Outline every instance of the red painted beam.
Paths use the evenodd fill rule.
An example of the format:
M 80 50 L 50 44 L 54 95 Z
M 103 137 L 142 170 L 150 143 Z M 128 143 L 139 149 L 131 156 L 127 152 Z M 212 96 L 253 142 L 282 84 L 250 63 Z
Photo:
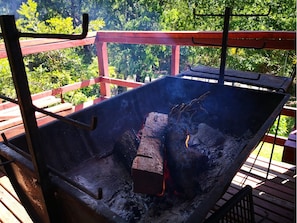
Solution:
M 175 31 L 171 32 L 151 31 L 98 31 L 96 37 L 96 42 L 118 43 L 131 44 L 145 44 L 168 45 L 204 46 L 220 46 L 222 38 L 222 31 L 209 32 L 201 31 L 202 32 L 186 31 Z M 228 42 L 230 46 L 239 47 L 261 48 L 268 49 L 276 49 L 295 50 L 296 40 L 296 33 L 292 31 L 230 31 Z
M 101 76 L 100 79 L 100 83 L 104 83 L 113 84 L 120 86 L 122 86 L 130 88 L 135 88 L 143 85 L 144 83 L 130 81 L 118 79 L 106 77 L 107 76 Z
M 281 115 L 289 116 L 290 117 L 295 117 L 296 119 L 296 114 L 297 108 L 293 107 L 284 106 L 281 112 Z
M 93 85 L 100 82 L 100 78 L 99 77 L 79 82 L 63 86 L 63 87 L 58 88 L 46 91 L 32 95 L 32 100 L 34 100 L 48 96 L 54 95 L 53 96 L 68 92 L 74 90 L 80 89 L 85 87 Z
M 109 77 L 108 62 L 108 61 L 107 42 L 101 42 L 96 44 L 97 54 L 98 65 L 99 71 L 99 76 L 102 77 Z M 100 82 L 100 95 L 103 97 L 111 97 L 110 86 L 108 83 Z
M 179 70 L 180 58 L 180 46 L 178 45 L 176 46 L 172 46 L 172 50 L 171 63 L 171 75 L 174 75 L 172 76 L 179 74 Z
M 54 39 L 36 39 L 24 40 L 20 41 L 22 52 L 23 55 L 27 55 L 37 53 L 55 50 L 74 47 L 94 44 L 96 32 L 92 32 L 88 34 L 88 36 L 84 39 L 80 40 L 76 40 Z M 0 43 L 0 58 L 6 58 L 7 56 L 4 43 Z

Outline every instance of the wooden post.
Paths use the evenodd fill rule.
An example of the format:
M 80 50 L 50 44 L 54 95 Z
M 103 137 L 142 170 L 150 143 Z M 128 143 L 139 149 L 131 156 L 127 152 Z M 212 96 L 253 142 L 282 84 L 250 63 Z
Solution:
M 95 42 L 96 43 L 97 55 L 99 72 L 99 76 L 102 77 L 109 77 L 108 64 L 108 63 L 107 42 L 101 42 L 97 41 L 98 35 Z M 110 84 L 103 82 L 100 81 L 100 93 L 101 97 L 110 97 L 111 95 L 110 88 Z
M 178 45 L 174 45 L 173 47 L 172 45 L 172 49 L 171 64 L 171 75 L 174 76 L 178 74 L 179 73 L 180 51 L 180 46 Z

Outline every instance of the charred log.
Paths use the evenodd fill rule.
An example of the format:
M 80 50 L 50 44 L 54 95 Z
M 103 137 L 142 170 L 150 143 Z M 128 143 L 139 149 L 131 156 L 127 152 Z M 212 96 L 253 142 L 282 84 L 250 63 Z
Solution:
M 120 161 L 125 167 L 128 172 L 130 173 L 133 161 L 137 153 L 137 150 L 139 145 L 139 141 L 135 133 L 131 130 L 124 132 L 121 136 L 116 142 L 114 148 L 114 152 Z
M 187 198 L 192 198 L 197 194 L 202 192 L 201 185 L 201 176 L 209 169 L 210 163 L 207 150 L 202 150 L 200 145 L 204 143 L 209 144 L 217 144 L 222 140 L 221 137 L 212 141 L 210 136 L 202 140 L 203 135 L 207 130 L 203 126 L 199 128 L 199 124 L 205 121 L 209 114 L 203 107 L 202 103 L 209 93 L 209 92 L 185 104 L 174 106 L 169 115 L 168 131 L 166 137 L 166 157 L 169 171 L 177 193 Z

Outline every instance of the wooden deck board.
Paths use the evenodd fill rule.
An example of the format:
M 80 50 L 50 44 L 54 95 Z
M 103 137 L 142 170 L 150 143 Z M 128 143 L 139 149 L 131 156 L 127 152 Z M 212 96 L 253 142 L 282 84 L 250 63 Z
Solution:
M 210 215 L 221 206 L 242 188 L 246 185 L 251 185 L 253 188 L 253 197 L 256 222 L 267 223 L 293 223 L 295 219 L 295 192 L 296 166 L 286 163 L 273 161 L 270 167 L 270 171 L 267 180 L 265 181 L 267 166 L 268 168 L 268 160 L 259 156 L 252 169 L 250 169 L 254 160 L 255 156 L 251 155 L 233 179 L 233 180 L 225 194 L 222 197 L 216 204 L 214 208 L 207 214 Z M 0 223 L 21 222 L 32 222 L 25 210 L 20 204 L 18 199 L 7 177 L 0 171 Z
M 213 210 L 210 214 L 220 207 L 244 186 L 249 185 L 253 187 L 253 197 L 256 222 L 266 223 L 271 222 L 280 223 L 278 222 L 287 223 L 293 223 L 295 219 L 295 198 L 296 189 L 295 191 L 296 166 L 281 162 L 272 161 L 267 179 L 265 181 L 269 160 L 261 157 L 258 157 L 252 169 L 251 168 L 254 162 L 255 156 L 251 155 L 236 175 L 227 191 L 217 203 Z

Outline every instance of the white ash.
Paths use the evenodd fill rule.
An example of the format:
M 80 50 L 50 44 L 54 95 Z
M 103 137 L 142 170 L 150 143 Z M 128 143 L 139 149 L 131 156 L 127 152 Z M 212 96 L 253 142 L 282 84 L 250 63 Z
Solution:
M 217 179 L 232 165 L 232 163 L 245 146 L 248 139 L 252 135 L 248 132 L 241 137 L 236 137 L 224 134 L 217 130 L 203 123 L 201 123 L 198 128 L 197 132 L 190 134 L 189 147 L 194 147 L 208 156 L 211 161 L 209 170 L 202 174 L 200 178 L 202 193 L 198 194 L 192 199 L 186 199 L 167 192 L 161 197 L 134 193 L 133 190 L 132 180 L 126 180 L 126 185 L 118 190 L 107 203 L 111 210 L 130 223 L 138 222 L 143 223 L 148 223 L 152 222 L 156 223 L 173 222 L 185 222 L 204 200 L 211 196 L 211 189 L 216 186 Z

